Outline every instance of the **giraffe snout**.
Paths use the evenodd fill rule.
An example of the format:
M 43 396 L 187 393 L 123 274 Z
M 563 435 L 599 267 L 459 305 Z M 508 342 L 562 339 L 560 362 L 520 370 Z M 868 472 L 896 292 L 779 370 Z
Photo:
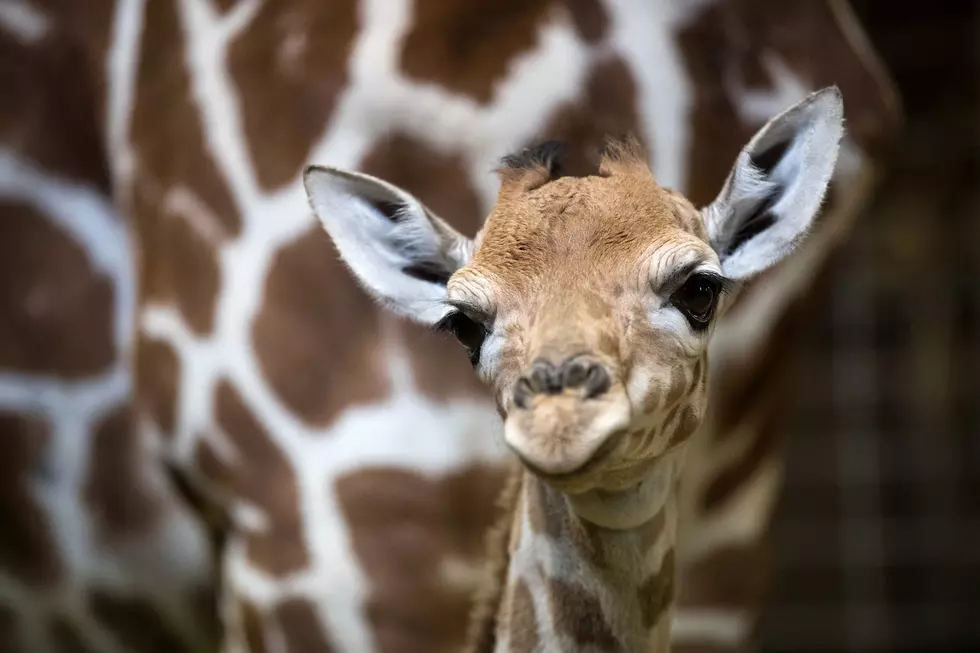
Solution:
M 533 363 L 529 371 L 520 377 L 515 385 L 513 398 L 515 407 L 526 410 L 535 396 L 544 395 L 559 395 L 568 391 L 579 393 L 585 399 L 592 399 L 600 396 L 609 390 L 611 383 L 611 377 L 606 367 L 601 363 L 583 356 L 573 356 L 556 365 L 546 359 L 540 358 Z

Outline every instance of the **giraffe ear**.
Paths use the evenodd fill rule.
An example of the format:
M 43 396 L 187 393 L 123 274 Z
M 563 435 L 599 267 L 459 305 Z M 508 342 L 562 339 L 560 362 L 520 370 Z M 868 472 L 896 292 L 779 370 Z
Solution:
M 326 167 L 310 166 L 304 171 L 304 184 L 312 209 L 337 248 L 341 257 L 359 281 L 376 299 L 396 312 L 426 324 L 436 324 L 448 310 L 442 302 L 446 294 L 446 284 L 453 273 L 468 262 L 472 255 L 472 241 L 460 234 L 426 208 L 418 199 L 398 187 L 366 174 Z
M 836 163 L 839 144 L 843 131 L 843 101 L 837 87 L 828 87 L 813 94 L 775 117 L 759 130 L 742 151 L 716 200 L 704 209 L 703 213 L 710 242 L 718 254 L 725 274 L 731 278 L 745 279 L 761 272 L 786 256 L 806 233 L 819 210 Z

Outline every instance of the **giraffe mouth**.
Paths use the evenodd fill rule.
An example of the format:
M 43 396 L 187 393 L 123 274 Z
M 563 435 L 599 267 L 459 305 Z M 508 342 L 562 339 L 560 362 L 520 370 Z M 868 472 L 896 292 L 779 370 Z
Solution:
M 627 429 L 621 429 L 609 435 L 603 444 L 597 449 L 593 455 L 576 468 L 567 471 L 557 472 L 549 472 L 542 469 L 518 454 L 523 465 L 533 474 L 557 489 L 571 493 L 589 491 L 592 487 L 582 488 L 583 481 L 597 474 L 615 457 L 623 440 L 627 433 Z

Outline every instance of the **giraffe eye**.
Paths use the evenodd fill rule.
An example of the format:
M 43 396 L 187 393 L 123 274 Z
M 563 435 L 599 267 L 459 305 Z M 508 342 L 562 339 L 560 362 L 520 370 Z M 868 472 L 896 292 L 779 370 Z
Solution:
M 485 325 L 471 318 L 459 310 L 454 310 L 441 319 L 434 328 L 438 331 L 451 333 L 465 348 L 469 357 L 471 364 L 475 366 L 479 361 L 482 346 L 488 332 Z
M 705 329 L 713 315 L 721 287 L 721 281 L 713 275 L 701 273 L 693 275 L 671 296 L 671 303 L 681 311 L 695 330 Z

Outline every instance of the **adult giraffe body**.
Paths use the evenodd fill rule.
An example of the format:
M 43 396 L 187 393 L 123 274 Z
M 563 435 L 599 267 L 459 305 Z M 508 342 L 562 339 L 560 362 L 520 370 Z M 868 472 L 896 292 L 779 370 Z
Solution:
M 6 102 L 1 108 L 4 275 L 0 350 L 1 506 L 11 525 L 0 538 L 0 642 L 17 651 L 189 650 L 205 646 L 200 610 L 189 599 L 218 586 L 225 650 L 448 651 L 460 645 L 506 460 L 489 399 L 451 344 L 381 312 L 347 274 L 307 207 L 299 176 L 309 161 L 362 170 L 405 187 L 467 234 L 474 234 L 497 189 L 490 170 L 500 155 L 549 136 L 571 142 L 569 166 L 584 166 L 585 150 L 607 133 L 636 132 L 651 152 L 656 179 L 703 204 L 720 185 L 737 150 L 764 120 L 813 90 L 836 82 L 847 100 L 847 129 L 832 210 L 777 284 L 763 279 L 748 288 L 717 333 L 711 380 L 717 409 L 692 443 L 680 510 L 678 641 L 732 647 L 750 637 L 757 600 L 753 562 L 778 485 L 778 460 L 773 444 L 779 375 L 799 299 L 866 194 L 870 159 L 895 121 L 893 94 L 844 3 L 668 2 L 524 2 L 169 0 L 120 0 L 115 5 L 19 0 L 0 12 Z M 227 513 L 223 549 L 213 567 L 201 517 L 181 504 L 163 478 L 160 457 L 171 462 L 198 493 Z

